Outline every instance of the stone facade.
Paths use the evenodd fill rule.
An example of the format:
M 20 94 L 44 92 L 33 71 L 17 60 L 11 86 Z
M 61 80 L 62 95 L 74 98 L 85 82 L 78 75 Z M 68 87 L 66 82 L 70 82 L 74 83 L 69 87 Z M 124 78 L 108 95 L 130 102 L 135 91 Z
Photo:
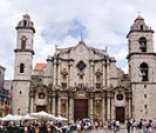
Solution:
M 14 49 L 15 55 L 14 76 L 13 86 L 12 93 L 12 101 L 13 112 L 16 113 L 27 113 L 29 110 L 29 94 L 31 86 L 32 68 L 32 61 L 34 53 L 33 46 L 33 36 L 35 32 L 35 30 L 33 26 L 33 22 L 31 21 L 30 16 L 26 14 L 27 15 L 24 15 L 22 20 L 20 21 L 16 27 L 17 33 L 17 45 L 15 51 Z
M 3 87 L 4 85 L 4 78 L 5 72 L 5 68 L 0 65 L 0 87 Z
M 32 61 L 34 52 L 33 47 L 33 37 L 35 30 L 29 15 L 24 15 L 23 21 L 22 19 L 16 28 L 17 30 L 17 48 L 15 51 L 15 71 L 13 85 L 13 113 L 21 113 L 34 112 L 43 110 L 56 115 L 61 115 L 68 118 L 70 122 L 87 117 L 100 120 L 104 122 L 107 120 L 118 120 L 122 122 L 129 118 L 134 118 L 138 119 L 143 118 L 150 118 L 154 117 L 156 111 L 154 107 L 155 95 L 156 91 L 154 90 L 156 77 L 155 68 L 156 67 L 155 54 L 153 50 L 153 30 L 146 25 L 143 18 L 139 16 L 131 27 L 130 31 L 127 36 L 129 41 L 129 53 L 128 57 L 129 69 L 129 74 L 125 74 L 121 69 L 116 66 L 116 61 L 114 57 L 109 56 L 106 50 L 89 47 L 85 42 L 81 40 L 75 46 L 67 48 L 56 48 L 54 56 L 48 56 L 46 64 L 37 64 L 32 74 Z M 141 69 L 146 66 L 146 62 L 149 69 Z M 22 41 L 22 37 L 25 37 L 26 41 Z M 140 42 L 139 37 L 144 37 Z M 143 61 L 145 63 L 140 67 L 140 66 Z M 23 66 L 20 66 L 22 62 Z
M 150 28 L 152 27 L 147 26 L 143 18 L 139 16 L 140 17 L 137 17 L 130 29 L 130 31 L 127 37 L 128 37 L 129 41 L 129 53 L 128 57 L 129 65 L 129 71 L 131 82 L 132 93 L 133 101 L 133 116 L 138 119 L 144 118 L 147 119 L 151 119 L 155 117 L 156 116 L 156 112 L 155 103 L 156 97 L 155 99 L 156 92 L 155 87 L 156 89 L 156 54 L 154 51 L 153 35 L 154 31 Z
M 10 100 L 11 100 L 10 94 L 9 90 L 5 89 L 4 80 L 5 72 L 5 68 L 0 65 L 0 115 L 1 117 L 5 115 L 6 115 L 11 112 Z

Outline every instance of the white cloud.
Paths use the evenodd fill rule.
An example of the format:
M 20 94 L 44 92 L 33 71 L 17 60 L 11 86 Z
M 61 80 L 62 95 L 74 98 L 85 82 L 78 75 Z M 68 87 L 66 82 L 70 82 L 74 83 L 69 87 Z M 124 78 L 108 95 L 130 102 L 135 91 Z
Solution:
M 123 65 L 122 61 L 125 62 L 125 58 L 127 49 L 124 46 L 122 49 L 122 45 L 127 43 L 126 35 L 128 31 L 130 26 L 137 15 L 137 11 L 141 11 L 143 16 L 146 18 L 148 24 L 154 28 L 152 29 L 156 29 L 155 0 L 146 1 L 138 0 L 120 0 L 116 1 L 112 0 L 98 0 L 94 1 L 88 0 L 68 0 L 64 1 L 60 0 L 36 0 L 38 1 L 28 0 L 24 1 L 18 0 L 1 0 L 0 5 L 1 12 L 0 13 L 1 22 L 0 25 L 0 56 L 1 64 L 7 68 L 6 73 L 6 79 L 12 79 L 13 75 L 13 71 L 14 55 L 13 50 L 16 45 L 16 32 L 14 28 L 23 15 L 27 10 L 35 24 L 36 32 L 34 43 L 35 49 L 36 55 L 35 53 L 34 63 L 44 61 L 48 55 L 53 55 L 54 51 L 55 44 L 59 45 L 59 47 L 63 47 L 75 45 L 79 40 L 71 35 L 67 35 L 60 39 L 55 36 L 59 36 L 69 29 L 71 22 L 75 19 L 79 21 L 86 29 L 87 33 L 85 40 L 90 44 L 95 47 L 103 48 L 107 45 L 110 47 L 120 47 L 119 52 L 117 58 L 121 64 L 120 66 L 124 69 L 128 66 Z M 43 31 L 49 31 L 50 29 L 54 36 L 53 36 L 47 41 L 44 36 L 42 36 Z M 61 25 L 60 29 L 54 28 L 56 27 Z M 113 51 L 110 53 L 113 55 Z M 156 36 L 154 39 L 156 40 Z
M 127 58 L 125 57 L 129 54 L 128 53 L 126 49 L 121 49 L 117 51 L 119 52 L 113 55 L 116 57 L 117 61 L 118 60 L 125 58 Z

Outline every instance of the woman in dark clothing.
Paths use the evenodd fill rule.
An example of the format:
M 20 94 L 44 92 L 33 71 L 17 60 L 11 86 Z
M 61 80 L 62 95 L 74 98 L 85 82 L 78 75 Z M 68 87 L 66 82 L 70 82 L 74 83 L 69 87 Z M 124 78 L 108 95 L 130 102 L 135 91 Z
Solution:
M 130 120 L 128 120 L 127 125 L 127 132 L 130 133 L 131 124 Z

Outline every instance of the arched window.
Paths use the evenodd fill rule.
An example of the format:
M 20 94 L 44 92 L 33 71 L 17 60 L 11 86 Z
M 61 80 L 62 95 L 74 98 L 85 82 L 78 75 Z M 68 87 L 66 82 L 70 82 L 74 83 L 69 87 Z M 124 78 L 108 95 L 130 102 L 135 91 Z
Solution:
M 25 36 L 24 35 L 21 39 L 21 49 L 25 49 L 26 47 L 26 40 L 27 40 Z
M 139 43 L 141 52 L 146 52 L 147 50 L 147 43 L 146 38 L 143 37 L 139 39 Z
M 25 19 L 23 22 L 23 26 L 26 27 L 27 23 L 27 21 Z
M 21 63 L 20 66 L 20 73 L 24 73 L 24 67 L 25 67 L 23 63 Z
M 140 25 L 140 30 L 143 31 L 143 25 Z
M 146 63 L 142 63 L 140 66 L 140 70 L 142 79 L 142 81 L 148 81 L 148 65 Z

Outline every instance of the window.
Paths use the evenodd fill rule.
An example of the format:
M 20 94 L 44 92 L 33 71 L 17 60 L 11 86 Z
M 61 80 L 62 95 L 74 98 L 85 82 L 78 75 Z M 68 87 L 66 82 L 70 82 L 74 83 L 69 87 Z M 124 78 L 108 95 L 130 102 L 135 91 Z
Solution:
M 20 89 L 19 94 L 22 94 L 22 91 Z
M 20 66 L 20 73 L 24 73 L 24 67 L 25 67 L 23 63 L 21 63 Z
M 18 115 L 22 114 L 21 113 L 21 109 L 19 107 L 17 110 Z
M 147 94 L 144 94 L 144 98 L 147 98 Z
M 118 94 L 116 97 L 116 99 L 120 101 L 123 100 L 123 95 L 122 94 Z
M 23 22 L 23 26 L 26 27 L 27 23 L 27 21 L 25 19 Z
M 146 47 L 147 43 L 146 45 L 147 42 L 145 38 L 143 37 L 139 39 L 139 43 L 141 52 L 146 52 L 147 50 L 147 45 Z
M 62 83 L 61 82 L 62 86 L 63 89 L 67 88 L 67 83 L 63 82 Z
M 24 35 L 21 39 L 21 49 L 25 49 L 26 47 L 26 37 Z
M 143 25 L 140 25 L 140 30 L 143 31 Z
M 148 81 L 148 65 L 146 63 L 142 63 L 140 66 L 140 69 L 142 81 Z
M 148 105 L 146 103 L 144 106 L 145 110 L 145 114 L 148 114 Z
M 39 98 L 40 99 L 45 99 L 45 93 L 41 92 L 41 94 L 40 92 L 38 96 Z
M 101 83 L 96 83 L 96 87 L 97 89 L 101 88 Z
M 26 48 L 26 40 L 21 40 L 21 48 L 24 49 Z
M 77 68 L 81 71 L 83 71 L 85 69 L 86 65 L 83 61 L 79 61 L 77 65 Z

